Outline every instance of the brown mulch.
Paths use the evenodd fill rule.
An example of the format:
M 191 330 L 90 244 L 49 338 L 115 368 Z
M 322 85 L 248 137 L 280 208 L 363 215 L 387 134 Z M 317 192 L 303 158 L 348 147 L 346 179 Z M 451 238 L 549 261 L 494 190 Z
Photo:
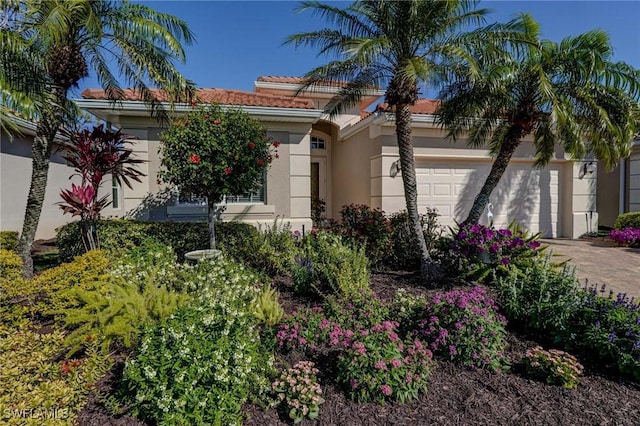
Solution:
M 511 331 L 508 336 L 509 347 L 506 355 L 514 362 L 510 371 L 499 374 L 478 370 L 468 370 L 447 362 L 438 362 L 431 378 L 429 391 L 417 400 L 406 404 L 388 403 L 384 405 L 352 403 L 331 378 L 336 360 L 326 356 L 315 360 L 321 371 L 319 380 L 323 388 L 325 401 L 320 408 L 320 416 L 316 421 L 304 420 L 301 425 L 329 425 L 334 426 L 423 425 L 469 426 L 506 425 L 520 426 L 533 425 L 566 426 L 573 425 L 640 426 L 640 386 L 605 377 L 598 371 L 587 370 L 576 391 L 531 380 L 525 377 L 520 361 L 528 349 L 538 344 Z M 400 273 L 386 273 L 372 275 L 372 288 L 384 298 L 390 298 L 398 287 L 403 287 L 415 294 L 429 294 L 433 292 L 420 286 L 420 278 L 414 274 Z M 93 396 L 78 418 L 80 425 L 143 425 L 139 421 L 126 416 L 115 418 Z M 245 408 L 249 418 L 244 424 L 252 426 L 289 425 L 293 423 L 274 409 L 265 410 L 249 403 Z M 289 313 L 304 304 L 311 304 L 312 300 L 295 297 L 289 290 L 290 280 L 280 279 L 274 283 L 281 293 L 280 302 Z M 282 356 L 282 362 L 293 363 L 303 358 L 301 353 L 292 353 Z M 99 388 L 105 391 L 114 383 L 114 374 L 99 382 Z

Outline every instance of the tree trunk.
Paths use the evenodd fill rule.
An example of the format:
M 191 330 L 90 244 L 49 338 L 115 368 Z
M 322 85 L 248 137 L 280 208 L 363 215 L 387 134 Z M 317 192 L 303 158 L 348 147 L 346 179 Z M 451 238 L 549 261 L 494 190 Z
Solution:
M 28 278 L 33 277 L 33 262 L 31 251 L 41 214 L 47 183 L 50 158 L 54 139 L 62 120 L 62 108 L 66 101 L 67 90 L 62 87 L 54 85 L 51 89 L 52 102 L 44 106 L 32 146 L 32 173 L 22 229 L 19 242 L 18 248 L 23 264 L 23 277 Z
M 435 266 L 427 248 L 419 215 L 417 201 L 417 187 L 413 146 L 411 138 L 411 113 L 409 104 L 404 103 L 396 105 L 396 129 L 400 158 L 401 170 L 401 174 L 403 182 L 406 205 L 414 236 L 417 242 L 420 255 L 421 273 L 428 278 L 434 278 Z
M 489 201 L 491 194 L 501 180 L 513 154 L 519 145 L 521 137 L 524 136 L 524 130 L 518 126 L 511 126 L 506 134 L 490 171 L 479 194 L 477 195 L 467 218 L 464 222 L 466 224 L 477 224 Z
M 217 218 L 217 209 L 214 203 L 209 202 L 208 210 L 209 210 L 209 222 L 210 244 L 210 249 L 216 250 L 215 227 L 215 222 Z

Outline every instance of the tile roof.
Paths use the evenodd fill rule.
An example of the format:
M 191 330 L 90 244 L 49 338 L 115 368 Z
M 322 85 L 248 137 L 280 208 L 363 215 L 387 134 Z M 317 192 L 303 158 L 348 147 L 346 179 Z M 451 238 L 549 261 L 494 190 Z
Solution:
M 258 93 L 235 90 L 217 89 L 208 89 L 203 88 L 197 89 L 196 96 L 200 102 L 209 103 L 219 103 L 225 105 L 251 106 L 285 108 L 308 109 L 315 109 L 313 101 L 309 99 L 299 97 L 295 98 L 288 96 L 265 93 Z M 87 99 L 94 99 L 107 100 L 109 99 L 103 89 L 86 89 L 81 94 L 82 98 Z M 141 100 L 140 95 L 132 89 L 125 89 L 123 98 L 120 100 L 137 101 Z M 159 101 L 167 101 L 168 98 L 163 90 L 156 89 L 151 90 Z
M 440 100 L 426 99 L 418 99 L 415 105 L 411 106 L 411 110 L 412 114 L 428 114 L 430 115 L 435 113 L 440 103 Z M 380 103 L 376 108 L 376 110 L 387 112 L 393 111 L 393 108 L 388 106 L 386 103 Z

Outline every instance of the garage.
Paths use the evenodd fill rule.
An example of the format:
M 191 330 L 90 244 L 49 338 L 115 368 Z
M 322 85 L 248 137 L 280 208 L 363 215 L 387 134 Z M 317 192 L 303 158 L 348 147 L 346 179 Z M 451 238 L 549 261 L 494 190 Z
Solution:
M 546 237 L 555 237 L 559 235 L 559 186 L 560 166 L 552 165 L 544 169 L 534 169 L 529 162 L 512 162 L 507 169 L 498 186 L 489 198 L 492 205 L 493 220 L 496 227 L 505 227 L 514 220 L 531 232 L 540 232 Z M 445 226 L 450 226 L 465 219 L 491 168 L 492 162 L 475 160 L 453 162 L 421 159 L 416 162 L 416 168 L 418 191 L 418 203 L 421 208 L 427 207 L 436 208 L 440 216 L 440 223 Z M 488 211 L 482 214 L 481 223 L 488 224 Z

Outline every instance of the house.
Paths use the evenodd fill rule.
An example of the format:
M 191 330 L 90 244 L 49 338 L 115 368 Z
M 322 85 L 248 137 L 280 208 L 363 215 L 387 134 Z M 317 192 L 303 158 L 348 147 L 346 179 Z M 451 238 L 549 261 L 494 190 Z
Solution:
M 337 218 L 344 204 L 361 203 L 392 213 L 406 208 L 395 134 L 394 115 L 383 105 L 375 106 L 384 92 L 373 89 L 360 105 L 331 121 L 321 111 L 341 87 L 333 85 L 319 87 L 294 97 L 301 81 L 300 77 L 258 77 L 253 92 L 217 89 L 198 89 L 198 97 L 201 102 L 213 102 L 242 108 L 265 125 L 269 135 L 280 142 L 280 158 L 273 162 L 262 191 L 228 198 L 223 218 L 255 223 L 270 223 L 277 217 L 289 222 L 294 229 L 311 228 L 310 202 L 312 195 L 326 200 L 328 217 Z M 515 220 L 529 230 L 550 237 L 578 237 L 588 231 L 597 229 L 598 219 L 596 200 L 597 173 L 585 173 L 595 166 L 595 162 L 570 161 L 559 145 L 548 167 L 541 169 L 532 168 L 535 151 L 529 139 L 518 148 L 502 181 L 491 197 L 494 225 L 503 227 Z M 488 149 L 468 148 L 463 140 L 453 143 L 445 140 L 445 131 L 436 124 L 433 115 L 438 102 L 424 99 L 413 106 L 413 129 L 419 206 L 436 208 L 441 215 L 440 222 L 446 226 L 464 219 L 492 164 Z M 160 166 L 159 149 L 161 129 L 150 116 L 150 111 L 132 91 L 125 92 L 125 99 L 116 105 L 108 101 L 104 91 L 88 89 L 77 102 L 82 109 L 138 138 L 133 146 L 137 156 L 148 161 L 142 166 L 147 176 L 143 183 L 121 193 L 121 204 L 127 212 L 138 218 L 158 220 L 183 220 L 204 219 L 207 207 L 197 200 L 188 200 L 157 185 L 156 176 Z M 176 114 L 186 113 L 191 106 L 176 106 Z
M 31 147 L 36 133 L 36 125 L 32 122 L 13 116 L 12 121 L 20 132 L 10 135 L 0 128 L 0 230 L 21 232 L 23 223 L 31 179 L 32 161 Z M 65 215 L 57 203 L 61 201 L 60 190 L 69 188 L 72 182 L 71 177 L 74 173 L 74 169 L 64 159 L 62 150 L 65 140 L 61 138 L 57 138 L 50 161 L 48 177 L 42 211 L 36 234 L 36 239 L 47 239 L 55 237 L 57 228 L 72 220 L 69 214 Z M 110 180 L 101 191 L 101 195 L 111 193 L 115 197 L 114 202 L 103 213 L 108 216 L 122 216 L 126 212 L 119 203 L 121 195 L 118 188 L 113 189 Z
M 630 157 L 621 161 L 619 165 L 611 171 L 606 171 L 603 165 L 598 165 L 598 169 L 597 190 L 598 194 L 597 203 L 597 209 L 599 213 L 599 224 L 603 226 L 613 227 L 616 217 L 621 213 L 636 211 L 640 211 L 640 134 L 634 141 Z

